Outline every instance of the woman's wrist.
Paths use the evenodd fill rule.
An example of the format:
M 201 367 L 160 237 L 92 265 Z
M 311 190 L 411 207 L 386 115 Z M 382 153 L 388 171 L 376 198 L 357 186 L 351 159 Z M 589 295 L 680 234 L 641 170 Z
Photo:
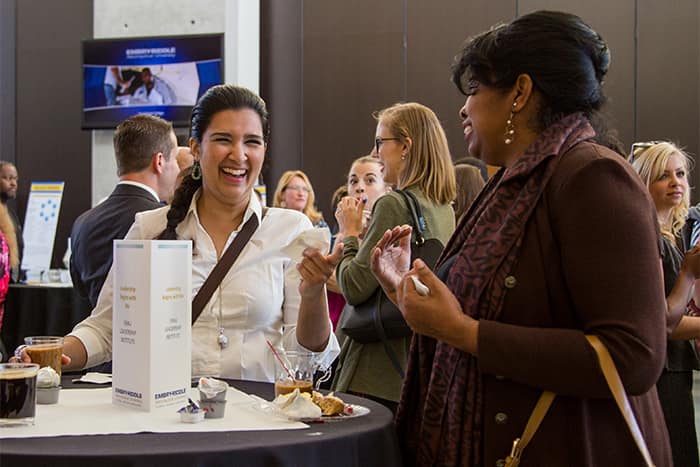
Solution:
M 466 315 L 462 314 L 458 322 L 453 326 L 449 326 L 449 334 L 444 341 L 453 346 L 473 355 L 478 355 L 478 338 L 479 322 Z
M 337 234 L 342 238 L 349 237 L 359 237 L 361 230 L 362 229 L 346 228 Z

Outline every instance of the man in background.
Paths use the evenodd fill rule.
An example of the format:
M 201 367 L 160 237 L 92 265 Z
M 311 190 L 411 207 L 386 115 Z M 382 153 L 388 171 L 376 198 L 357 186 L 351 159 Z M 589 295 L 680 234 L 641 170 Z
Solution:
M 141 74 L 142 85 L 137 88 L 134 93 L 134 98 L 139 101 L 155 105 L 170 105 L 175 103 L 176 99 L 175 94 L 169 84 L 161 78 L 156 76 L 151 72 L 150 68 L 147 67 L 142 69 Z
M 177 143 L 171 123 L 154 116 L 141 114 L 129 118 L 120 123 L 115 132 L 113 139 L 119 182 L 110 196 L 100 204 L 80 215 L 73 224 L 71 235 L 71 247 L 70 272 L 74 286 L 80 295 L 88 299 L 90 306 L 94 308 L 112 262 L 112 245 L 114 239 L 123 239 L 133 222 L 136 213 L 161 207 L 162 203 L 172 199 L 176 178 L 179 172 L 176 155 Z
M 11 207 L 7 205 L 8 200 L 15 199 L 17 194 L 18 182 L 18 173 L 16 167 L 13 163 L 5 161 L 0 161 L 0 202 L 6 206 L 14 226 L 17 241 L 18 251 L 18 257 L 21 265 L 23 254 L 24 244 L 22 232 L 22 227 L 16 212 Z M 23 279 L 19 265 L 11 270 L 11 282 L 18 282 Z
M 185 146 L 179 146 L 177 153 L 177 160 L 178 166 L 180 171 L 192 166 L 194 163 L 194 158 L 191 152 L 189 147 Z

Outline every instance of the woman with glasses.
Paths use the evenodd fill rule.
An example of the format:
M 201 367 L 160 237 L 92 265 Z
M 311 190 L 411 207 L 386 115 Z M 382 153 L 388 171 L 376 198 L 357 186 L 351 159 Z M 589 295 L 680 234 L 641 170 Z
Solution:
M 699 466 L 692 387 L 693 383 L 693 370 L 700 370 L 700 365 L 694 343 L 691 339 L 700 337 L 700 317 L 686 316 L 695 281 L 700 277 L 700 247 L 693 248 L 684 256 L 685 248 L 680 236 L 689 209 L 690 191 L 687 177 L 689 169 L 689 156 L 671 142 L 634 143 L 629 159 L 649 191 L 656 208 L 658 222 L 662 235 L 662 257 L 664 289 L 667 297 L 668 315 L 668 335 L 665 366 L 656 385 L 671 443 L 674 466 Z
M 376 115 L 377 122 L 375 146 L 379 160 L 383 165 L 384 182 L 414 195 L 419 203 L 426 221 L 425 238 L 438 238 L 444 245 L 454 229 L 454 215 L 450 204 L 456 194 L 455 178 L 445 134 L 437 117 L 432 110 L 418 103 L 403 103 L 384 109 Z M 375 245 L 387 229 L 410 222 L 411 214 L 403 196 L 391 191 L 375 200 L 367 230 L 361 243 L 363 213 L 367 207 L 368 197 L 353 197 L 351 172 L 348 187 L 351 195 L 343 199 L 336 210 L 343 246 L 343 256 L 336 270 L 337 282 L 347 302 L 352 305 L 362 303 L 375 293 L 379 285 L 370 268 L 370 255 Z M 333 386 L 335 390 L 354 393 L 375 399 L 392 409 L 396 408 L 403 379 L 391 361 L 382 342 L 360 343 L 348 337 L 344 342 Z M 387 339 L 387 344 L 404 370 L 411 338 Z
M 278 207 L 296 210 L 305 214 L 311 221 L 314 227 L 328 227 L 321 213 L 315 206 L 315 195 L 309 179 L 305 173 L 299 170 L 284 172 L 278 182 L 273 199 L 273 207 Z
M 546 390 L 557 394 L 537 430 L 522 452 L 521 466 L 582 467 L 646 465 L 612 396 L 587 336 L 593 335 L 606 346 L 615 363 L 654 463 L 658 466 L 672 466 L 668 437 L 655 387 L 664 360 L 666 319 L 655 214 L 643 183 L 617 150 L 620 146 L 607 130 L 601 112 L 605 99 L 602 85 L 610 63 L 610 53 L 601 36 L 574 14 L 539 10 L 472 37 L 458 53 L 451 78 L 467 98 L 460 112 L 469 154 L 501 168 L 489 181 L 461 219 L 433 273 L 419 259 L 411 263 L 407 229 L 400 226 L 385 234 L 372 255 L 372 270 L 415 333 L 395 423 L 406 465 L 506 466 L 508 454 L 517 455 L 524 445 L 513 441 L 521 439 L 536 403 Z M 430 290 L 423 296 L 414 285 L 414 275 Z

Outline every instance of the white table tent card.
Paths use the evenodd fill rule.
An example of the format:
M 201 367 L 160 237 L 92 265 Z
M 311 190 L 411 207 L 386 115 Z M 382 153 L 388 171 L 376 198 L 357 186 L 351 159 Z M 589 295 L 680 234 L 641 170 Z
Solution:
M 133 407 L 148 411 L 162 407 L 177 405 L 186 405 L 191 379 L 191 295 L 192 247 L 190 241 L 116 240 L 113 249 L 114 262 L 113 317 L 113 367 L 112 400 L 114 404 Z

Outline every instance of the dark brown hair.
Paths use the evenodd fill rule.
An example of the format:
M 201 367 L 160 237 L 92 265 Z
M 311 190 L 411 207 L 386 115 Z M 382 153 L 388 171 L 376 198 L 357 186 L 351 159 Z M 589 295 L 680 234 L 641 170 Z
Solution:
M 519 17 L 510 23 L 497 26 L 469 40 L 455 59 L 452 72 L 452 80 L 463 94 L 468 95 L 473 82 L 503 90 L 513 87 L 519 74 L 527 74 L 542 97 L 538 118 L 538 130 L 543 130 L 567 115 L 577 112 L 583 112 L 596 130 L 598 142 L 622 154 L 625 150 L 614 133 L 608 130 L 606 120 L 601 111 L 606 100 L 602 85 L 610 64 L 610 51 L 601 36 L 580 18 L 572 14 L 553 11 L 539 11 Z
M 209 89 L 206 93 L 202 95 L 193 109 L 191 116 L 190 137 L 201 144 L 202 139 L 214 115 L 225 110 L 233 110 L 248 108 L 256 112 L 260 117 L 262 125 L 264 142 L 268 143 L 269 136 L 269 117 L 265 103 L 258 95 L 246 88 L 232 85 L 218 85 Z M 167 226 L 158 238 L 165 240 L 176 240 L 176 228 L 186 215 L 195 192 L 202 186 L 202 179 L 192 179 L 192 168 L 184 174 L 181 184 L 175 192 L 174 197 L 167 215 Z

